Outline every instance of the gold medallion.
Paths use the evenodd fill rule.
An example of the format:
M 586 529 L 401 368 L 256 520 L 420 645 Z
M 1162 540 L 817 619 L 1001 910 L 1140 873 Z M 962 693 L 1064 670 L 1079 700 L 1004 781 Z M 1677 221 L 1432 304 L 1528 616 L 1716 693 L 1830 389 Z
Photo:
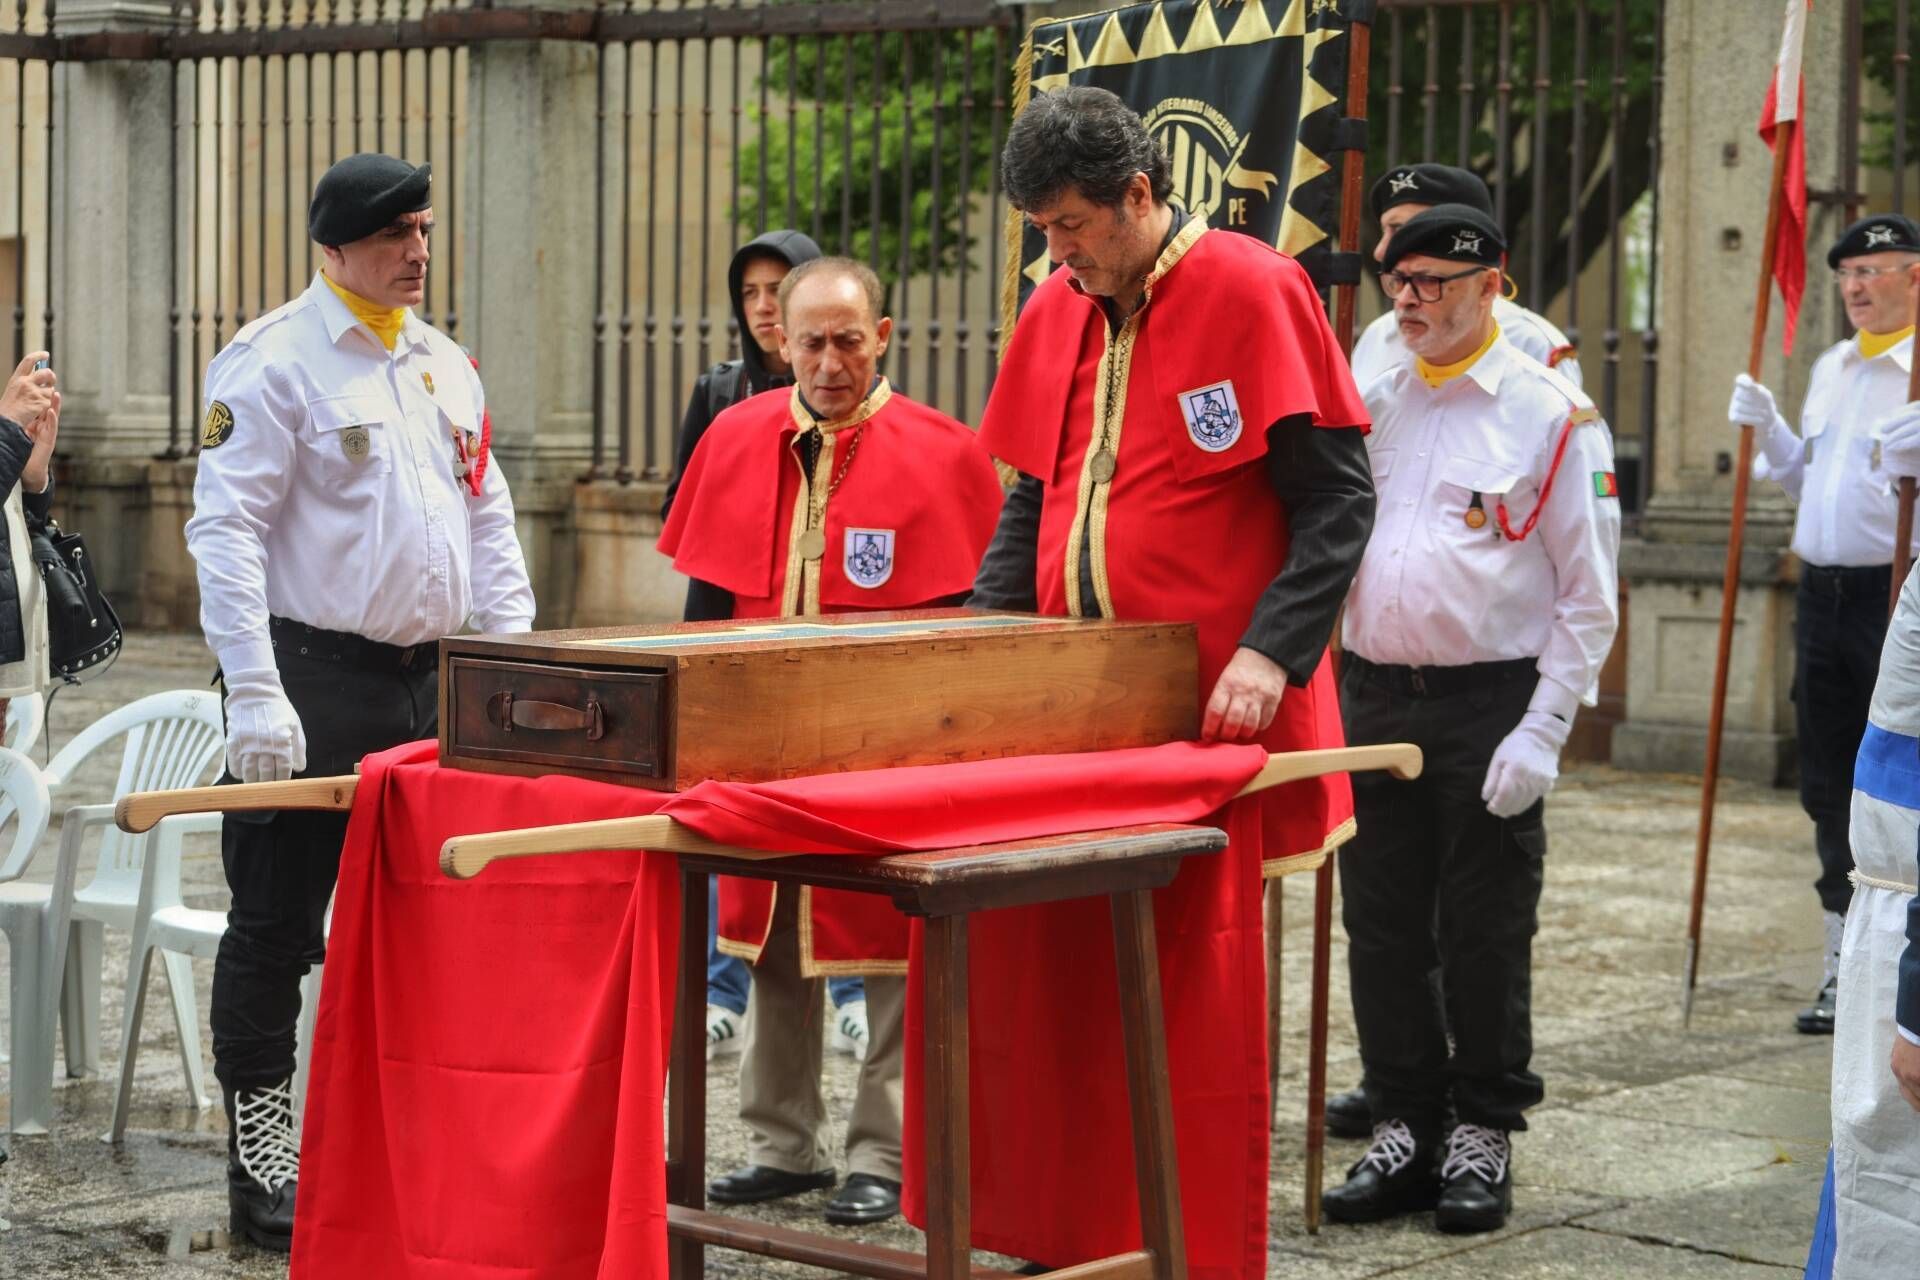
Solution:
M 422 378 L 425 388 L 430 395 L 434 394 L 435 390 L 435 386 L 433 378 L 430 372 L 422 371 Z
M 1483 528 L 1487 522 L 1486 512 L 1481 507 L 1470 507 L 1465 514 L 1465 524 L 1471 529 L 1477 530 Z
M 370 453 L 371 436 L 367 426 L 354 426 L 341 432 L 341 445 L 345 456 L 356 462 L 364 461 Z
M 823 556 L 826 544 L 824 532 L 817 528 L 809 528 L 802 533 L 798 542 L 799 553 L 806 560 L 818 560 Z
M 1094 455 L 1090 467 L 1091 479 L 1097 484 L 1104 484 L 1111 481 L 1116 471 L 1116 459 L 1111 451 L 1103 447 Z

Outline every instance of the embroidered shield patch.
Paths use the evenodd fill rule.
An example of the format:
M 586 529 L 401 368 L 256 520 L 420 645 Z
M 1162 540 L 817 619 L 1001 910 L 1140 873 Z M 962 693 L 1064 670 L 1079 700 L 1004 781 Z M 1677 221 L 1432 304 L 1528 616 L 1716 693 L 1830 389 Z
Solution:
M 213 400 L 209 406 L 203 426 L 201 445 L 203 449 L 215 448 L 228 441 L 234 429 L 234 419 L 229 407 L 219 400 Z
M 1236 443 L 1242 434 L 1243 422 L 1232 383 L 1228 380 L 1180 393 L 1179 398 L 1182 414 L 1191 439 L 1200 448 L 1208 452 L 1222 452 Z
M 845 531 L 843 567 L 847 577 L 854 585 L 868 589 L 878 588 L 890 579 L 895 563 L 895 530 L 862 529 L 849 527 Z

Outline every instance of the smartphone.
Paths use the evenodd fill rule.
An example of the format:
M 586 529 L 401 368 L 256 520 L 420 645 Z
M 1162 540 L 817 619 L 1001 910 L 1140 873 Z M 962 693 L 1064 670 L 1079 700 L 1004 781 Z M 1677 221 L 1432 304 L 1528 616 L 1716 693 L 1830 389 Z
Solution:
M 49 366 L 49 361 L 45 357 L 36 362 L 34 367 L 35 371 L 46 370 Z

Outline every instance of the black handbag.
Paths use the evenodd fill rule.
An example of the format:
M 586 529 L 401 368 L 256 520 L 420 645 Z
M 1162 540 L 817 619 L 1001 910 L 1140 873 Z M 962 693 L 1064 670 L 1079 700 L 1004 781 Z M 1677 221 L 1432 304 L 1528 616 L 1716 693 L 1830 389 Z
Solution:
M 56 522 L 28 520 L 32 557 L 45 585 L 50 674 L 77 685 L 83 675 L 111 662 L 123 645 L 123 628 L 109 600 L 102 593 L 81 534 L 61 532 Z

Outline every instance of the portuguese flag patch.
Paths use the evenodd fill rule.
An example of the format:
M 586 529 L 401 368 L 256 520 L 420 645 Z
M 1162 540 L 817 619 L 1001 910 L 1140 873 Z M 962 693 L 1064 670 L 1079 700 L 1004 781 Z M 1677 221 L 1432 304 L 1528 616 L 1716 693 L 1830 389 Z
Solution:
M 1616 473 L 1609 471 L 1595 471 L 1593 475 L 1594 496 L 1602 498 L 1619 498 L 1619 491 Z

